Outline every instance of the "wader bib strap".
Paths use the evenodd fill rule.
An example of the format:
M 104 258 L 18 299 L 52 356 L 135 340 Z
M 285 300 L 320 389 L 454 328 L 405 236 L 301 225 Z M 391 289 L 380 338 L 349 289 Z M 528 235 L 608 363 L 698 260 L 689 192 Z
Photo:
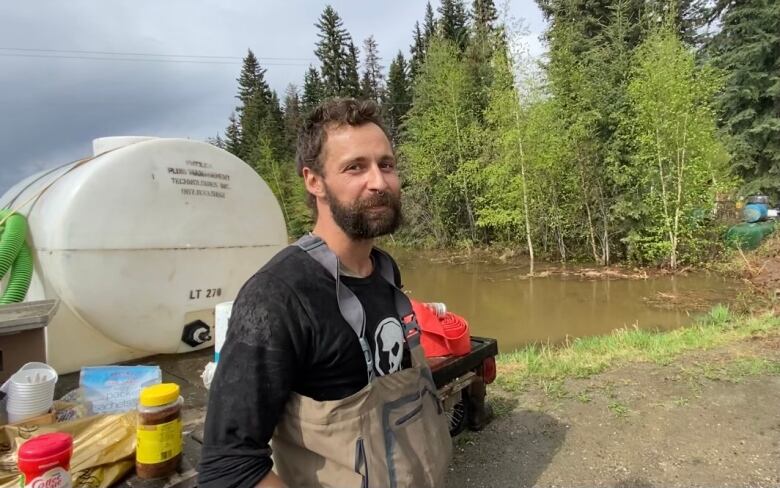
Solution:
M 387 375 L 374 377 L 373 361 L 365 340 L 365 313 L 361 304 L 352 291 L 340 281 L 338 259 L 322 240 L 314 236 L 307 236 L 295 243 L 324 266 L 336 281 L 338 303 L 341 314 L 361 340 L 370 382 L 360 390 L 340 400 L 318 401 L 295 392 L 290 394 L 272 440 L 275 471 L 289 486 L 331 488 L 439 488 L 444 486 L 452 451 L 452 444 L 448 430 L 448 421 L 420 343 L 419 331 L 408 297 L 396 287 L 392 259 L 374 248 L 372 255 L 377 271 L 393 286 L 397 313 L 404 326 L 413 366 Z
M 336 282 L 336 292 L 340 313 L 356 334 L 359 340 L 366 364 L 369 383 L 375 379 L 373 356 L 365 336 L 365 312 L 362 305 L 356 295 L 346 286 L 342 284 L 340 277 L 340 261 L 321 238 L 312 234 L 307 234 L 299 239 L 295 244 L 323 266 L 334 278 Z M 406 340 L 412 354 L 412 361 L 415 366 L 421 366 L 425 364 L 424 357 L 419 353 L 420 337 L 420 330 L 409 299 L 397 286 L 391 258 L 384 252 L 374 249 L 375 260 L 374 265 L 378 266 L 380 274 L 393 288 L 396 311 L 402 323 Z

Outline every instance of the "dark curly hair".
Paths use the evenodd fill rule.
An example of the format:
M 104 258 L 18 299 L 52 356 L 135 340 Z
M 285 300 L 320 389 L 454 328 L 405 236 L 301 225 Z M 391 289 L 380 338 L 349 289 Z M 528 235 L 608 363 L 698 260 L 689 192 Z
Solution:
M 296 157 L 297 173 L 302 176 L 304 167 L 308 167 L 318 175 L 323 175 L 323 163 L 320 158 L 327 136 L 327 129 L 340 127 L 345 125 L 360 126 L 372 122 L 382 129 L 386 136 L 390 137 L 382 118 L 380 109 L 376 103 L 370 100 L 357 100 L 353 98 L 333 98 L 323 102 L 311 111 L 305 119 L 298 135 Z

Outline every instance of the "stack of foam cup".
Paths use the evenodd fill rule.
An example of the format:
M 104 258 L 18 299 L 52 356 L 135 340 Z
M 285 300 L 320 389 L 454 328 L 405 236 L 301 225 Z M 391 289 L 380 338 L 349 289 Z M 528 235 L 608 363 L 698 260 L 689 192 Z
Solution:
M 9 423 L 15 423 L 47 413 L 53 405 L 54 391 L 58 376 L 55 370 L 47 364 L 38 362 L 32 362 L 26 364 L 8 380 L 4 386 L 8 396 L 6 406 Z

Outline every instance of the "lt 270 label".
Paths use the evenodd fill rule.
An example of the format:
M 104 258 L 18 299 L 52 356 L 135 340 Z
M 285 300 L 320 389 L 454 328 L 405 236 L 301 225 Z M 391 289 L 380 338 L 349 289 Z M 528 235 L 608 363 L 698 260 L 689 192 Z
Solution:
M 194 300 L 204 298 L 214 298 L 222 296 L 222 288 L 210 288 L 208 289 L 194 289 L 190 290 L 189 295 L 189 299 Z

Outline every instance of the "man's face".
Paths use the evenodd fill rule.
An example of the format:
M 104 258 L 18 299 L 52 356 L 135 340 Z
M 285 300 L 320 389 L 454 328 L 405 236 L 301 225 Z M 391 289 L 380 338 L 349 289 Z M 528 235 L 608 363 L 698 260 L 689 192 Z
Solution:
M 381 129 L 372 122 L 359 126 L 345 126 L 329 129 L 322 153 L 323 169 L 322 186 L 323 196 L 337 225 L 350 237 L 357 240 L 368 239 L 395 232 L 401 221 L 400 184 L 395 158 L 390 142 Z

